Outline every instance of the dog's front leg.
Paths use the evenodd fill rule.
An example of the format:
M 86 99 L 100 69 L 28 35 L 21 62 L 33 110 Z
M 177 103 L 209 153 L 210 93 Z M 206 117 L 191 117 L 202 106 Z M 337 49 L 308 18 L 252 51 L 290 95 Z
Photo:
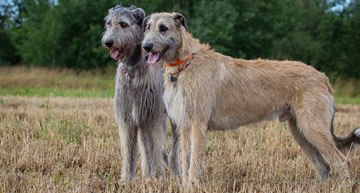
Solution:
M 172 136 L 169 153 L 168 160 L 168 165 L 170 169 L 170 174 L 173 176 L 180 176 L 181 171 L 180 166 L 179 158 L 180 146 L 180 134 L 176 127 L 176 125 L 172 122 L 171 121 L 171 126 Z
M 124 123 L 119 125 L 119 130 L 121 147 L 122 159 L 122 165 L 121 178 L 123 181 L 127 181 L 133 179 L 136 173 L 135 169 L 136 165 L 137 147 L 137 133 L 138 129 L 136 127 L 132 127 Z
M 185 127 L 180 128 L 181 135 L 180 133 L 181 141 L 181 159 L 182 177 L 182 181 L 185 186 L 187 185 L 188 179 L 188 172 L 190 164 L 191 148 L 191 136 L 190 138 L 191 133 L 190 129 L 186 127 Z
M 199 185 L 200 181 L 200 177 L 202 166 L 203 161 L 205 156 L 207 145 L 207 125 L 203 123 L 195 122 L 197 121 L 192 121 L 191 126 L 191 156 L 189 174 L 189 182 L 188 180 L 189 185 Z

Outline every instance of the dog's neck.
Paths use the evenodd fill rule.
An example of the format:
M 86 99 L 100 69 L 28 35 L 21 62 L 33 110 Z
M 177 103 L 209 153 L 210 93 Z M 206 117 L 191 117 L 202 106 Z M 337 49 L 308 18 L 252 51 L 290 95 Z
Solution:
M 144 59 L 145 57 L 141 47 L 141 43 L 139 43 L 139 44 L 135 46 L 134 52 L 128 57 L 124 59 L 122 63 L 123 63 L 123 69 L 124 67 L 126 71 L 130 73 L 134 73 L 135 71 L 143 68 L 144 64 Z
M 184 30 L 181 34 L 181 38 L 180 38 L 182 43 L 180 44 L 178 49 L 176 55 L 171 63 L 175 63 L 178 61 L 182 60 L 186 60 L 190 55 L 196 53 L 200 48 L 199 40 L 192 38 L 191 34 L 190 34 L 185 31 Z M 176 73 L 180 70 L 182 70 L 187 64 L 188 66 L 190 62 L 191 64 L 192 57 L 191 59 L 180 64 L 176 66 L 172 67 L 164 67 L 166 68 L 165 71 L 168 75 Z M 180 74 L 177 74 L 173 76 L 177 76 L 176 77 Z
M 175 57 L 173 62 L 179 61 L 180 60 L 184 60 L 188 55 L 196 52 L 200 49 L 199 46 L 198 40 L 194 39 L 188 32 L 184 31 L 181 34 L 181 38 L 182 42 L 179 49 L 177 51 L 176 57 Z

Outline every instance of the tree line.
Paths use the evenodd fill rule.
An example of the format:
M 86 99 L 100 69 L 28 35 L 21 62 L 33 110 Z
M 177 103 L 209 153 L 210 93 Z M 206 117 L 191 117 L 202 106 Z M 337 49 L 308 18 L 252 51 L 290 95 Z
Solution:
M 304 62 L 326 73 L 333 79 L 339 77 L 360 78 L 360 0 L 205 0 L 124 0 L 120 2 L 124 6 L 135 5 L 144 9 L 148 15 L 153 12 L 170 11 L 181 12 L 187 19 L 190 32 L 203 43 L 209 43 L 215 50 L 227 55 L 249 59 L 264 58 L 282 60 L 296 60 Z M 107 52 L 103 50 L 101 43 L 104 21 L 108 9 L 116 5 L 120 1 L 110 0 L 7 0 L 0 0 L 0 65 L 24 65 L 74 68 L 78 70 L 103 69 L 110 65 L 115 65 L 115 62 L 111 60 Z

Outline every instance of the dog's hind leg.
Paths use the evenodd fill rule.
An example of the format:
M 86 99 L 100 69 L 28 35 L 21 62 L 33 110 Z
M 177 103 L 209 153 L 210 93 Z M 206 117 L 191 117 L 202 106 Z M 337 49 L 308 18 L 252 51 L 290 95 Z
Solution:
M 288 121 L 288 126 L 291 133 L 295 140 L 299 145 L 311 161 L 315 167 L 317 174 L 323 179 L 321 180 L 326 180 L 328 177 L 330 171 L 330 167 L 326 161 L 324 159 L 317 148 L 308 142 L 308 141 L 299 130 L 297 126 L 296 120 L 294 118 L 290 118 Z
M 302 107 L 295 108 L 296 119 L 298 128 L 299 130 L 307 140 L 311 144 L 324 156 L 329 159 L 333 161 L 337 169 L 340 173 L 342 177 L 349 178 L 350 176 L 350 172 L 348 162 L 343 154 L 339 150 L 336 145 L 331 132 L 332 109 L 332 105 L 328 105 L 324 104 L 321 100 L 312 100 L 311 103 L 304 103 L 306 108 Z
M 171 125 L 171 129 L 172 137 L 169 152 L 168 161 L 168 165 L 170 170 L 170 174 L 173 176 L 179 176 L 180 174 L 180 163 L 179 159 L 180 147 L 180 139 L 179 131 L 177 131 L 176 125 L 172 122 L 170 120 Z
M 135 127 L 131 127 L 125 124 L 120 124 L 119 129 L 121 147 L 122 159 L 122 167 L 121 176 L 122 180 L 126 180 L 125 181 L 133 179 L 136 173 L 136 166 L 137 146 L 136 142 L 137 138 L 137 128 Z

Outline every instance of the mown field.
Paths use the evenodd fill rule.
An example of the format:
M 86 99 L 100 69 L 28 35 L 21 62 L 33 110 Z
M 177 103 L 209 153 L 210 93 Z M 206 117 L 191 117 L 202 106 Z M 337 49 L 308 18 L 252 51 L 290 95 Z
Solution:
M 139 162 L 137 178 L 131 182 L 125 183 L 120 181 L 121 155 L 119 138 L 113 114 L 113 103 L 112 99 L 114 74 L 110 72 L 104 75 L 96 73 L 76 73 L 65 70 L 30 69 L 18 68 L 0 68 L 0 192 L 183 192 L 178 179 L 170 178 L 167 170 L 166 179 L 141 179 Z M 337 172 L 332 170 L 330 178 L 327 182 L 320 181 L 316 176 L 311 163 L 293 140 L 284 124 L 274 121 L 244 127 L 231 132 L 211 132 L 203 177 L 205 185 L 194 192 L 360 192 L 360 148 L 347 155 L 353 171 L 353 182 L 345 182 L 338 177 Z M 352 104 L 336 104 L 335 135 L 344 136 L 360 125 L 360 105 Z M 353 103 L 359 99 L 339 97 L 336 101 L 344 103 Z

